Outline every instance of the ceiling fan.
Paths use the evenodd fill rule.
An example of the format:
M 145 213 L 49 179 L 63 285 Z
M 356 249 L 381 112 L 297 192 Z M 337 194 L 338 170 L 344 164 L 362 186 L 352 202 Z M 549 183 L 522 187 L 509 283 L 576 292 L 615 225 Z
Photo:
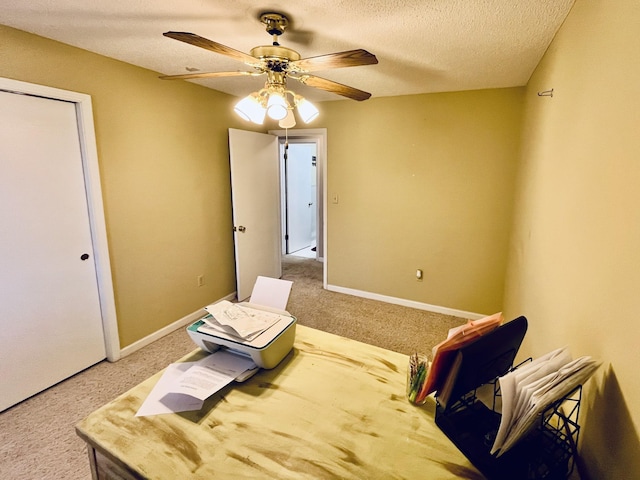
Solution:
M 240 104 L 246 100 L 247 105 L 258 104 L 270 117 L 281 121 L 292 113 L 293 108 L 285 96 L 289 93 L 293 98 L 293 103 L 305 121 L 309 121 L 304 114 L 304 108 L 309 102 L 298 95 L 286 89 L 287 79 L 292 78 L 305 85 L 360 101 L 370 98 L 371 94 L 362 90 L 309 74 L 311 72 L 336 68 L 377 64 L 378 60 L 374 55 L 363 49 L 352 50 L 306 58 L 301 58 L 300 54 L 294 50 L 280 45 L 278 40 L 289 24 L 289 20 L 283 13 L 267 12 L 260 15 L 259 19 L 273 39 L 272 45 L 255 47 L 247 54 L 192 33 L 182 32 L 164 32 L 164 36 L 239 60 L 253 69 L 249 71 L 240 71 L 195 73 L 161 76 L 164 80 L 243 76 L 257 76 L 266 75 L 265 88 L 248 96 L 236 106 L 236 112 L 248 119 L 261 124 L 264 119 L 263 112 L 257 113 L 254 119 L 245 111 L 238 111 Z M 318 112 L 313 105 L 311 113 L 314 119 Z

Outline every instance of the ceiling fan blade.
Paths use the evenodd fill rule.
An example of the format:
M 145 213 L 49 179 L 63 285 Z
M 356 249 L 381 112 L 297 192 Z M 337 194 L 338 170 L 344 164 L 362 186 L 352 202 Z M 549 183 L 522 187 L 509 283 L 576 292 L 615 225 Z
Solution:
M 258 60 L 250 55 L 244 53 L 216 42 L 207 39 L 192 33 L 184 32 L 176 32 L 171 31 L 163 33 L 164 36 L 187 43 L 191 45 L 197 46 L 216 53 L 222 54 L 251 65 L 259 64 Z
M 235 71 L 233 72 L 197 72 L 185 74 L 171 75 L 163 75 L 158 78 L 166 80 L 182 80 L 202 78 L 226 77 L 241 76 L 259 76 L 264 73 L 255 72 Z
M 300 76 L 290 76 L 290 78 L 294 78 L 304 84 L 313 87 L 329 92 L 337 94 L 354 100 L 361 101 L 365 100 L 371 97 L 370 93 L 326 79 L 314 76 L 306 75 Z
M 376 56 L 365 50 L 361 49 L 323 55 L 312 57 L 290 62 L 290 64 L 295 69 L 303 72 L 307 72 L 328 69 L 377 64 L 378 62 Z

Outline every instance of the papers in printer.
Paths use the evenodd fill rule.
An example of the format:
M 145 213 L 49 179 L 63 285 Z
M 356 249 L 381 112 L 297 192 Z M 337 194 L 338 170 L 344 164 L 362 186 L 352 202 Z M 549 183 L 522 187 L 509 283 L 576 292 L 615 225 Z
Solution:
M 136 416 L 145 416 L 186 411 L 199 410 L 207 398 L 230 383 L 239 375 L 248 370 L 258 368 L 252 360 L 223 350 L 211 354 L 199 361 L 179 363 L 169 365 L 136 414 Z
M 215 330 L 235 336 L 248 341 L 251 341 L 270 327 L 279 320 L 280 315 L 270 312 L 247 307 L 226 301 L 222 301 L 205 307 L 205 310 L 212 315 L 202 319 L 207 325 Z

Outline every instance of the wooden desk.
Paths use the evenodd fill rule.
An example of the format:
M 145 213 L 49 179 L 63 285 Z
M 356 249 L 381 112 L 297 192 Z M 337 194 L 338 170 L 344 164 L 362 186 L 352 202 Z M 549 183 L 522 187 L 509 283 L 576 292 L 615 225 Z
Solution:
M 422 479 L 483 478 L 438 428 L 434 422 L 435 403 L 431 397 L 423 407 L 412 406 L 404 397 L 408 356 L 298 325 L 294 349 L 274 370 L 263 370 L 244 383 L 230 385 L 207 400 L 202 411 L 135 418 L 135 413 L 159 378 L 159 373 L 93 413 L 77 425 L 77 434 L 87 442 L 94 478 L 205 479 L 264 479 Z M 199 349 L 181 360 L 199 359 L 204 354 Z

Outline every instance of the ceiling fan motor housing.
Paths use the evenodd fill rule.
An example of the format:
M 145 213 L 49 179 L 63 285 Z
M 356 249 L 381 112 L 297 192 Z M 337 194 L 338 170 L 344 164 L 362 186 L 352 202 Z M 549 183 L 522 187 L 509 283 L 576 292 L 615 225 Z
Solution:
M 250 53 L 253 57 L 274 63 L 279 62 L 284 65 L 285 65 L 289 62 L 300 60 L 301 57 L 299 53 L 286 47 L 278 46 L 259 46 L 252 49 Z
M 260 21 L 266 26 L 266 30 L 270 35 L 274 36 L 278 36 L 282 34 L 285 30 L 289 23 L 287 17 L 282 14 L 274 12 L 266 12 L 260 15 Z

